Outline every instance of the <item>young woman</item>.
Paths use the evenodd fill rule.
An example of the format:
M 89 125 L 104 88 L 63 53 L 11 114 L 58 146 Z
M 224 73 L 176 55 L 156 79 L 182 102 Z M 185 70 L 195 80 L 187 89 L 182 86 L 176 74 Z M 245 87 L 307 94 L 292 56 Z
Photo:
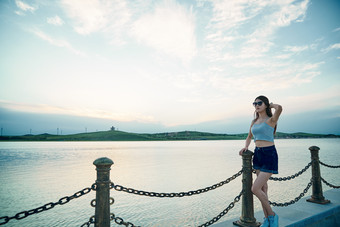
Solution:
M 272 174 L 278 174 L 278 157 L 274 142 L 274 135 L 276 131 L 277 122 L 282 111 L 282 107 L 277 104 L 269 103 L 268 97 L 260 96 L 255 99 L 253 104 L 255 108 L 255 119 L 252 121 L 248 136 L 245 142 L 245 147 L 240 150 L 239 154 L 241 155 L 244 151 L 248 150 L 252 137 L 254 137 L 254 141 L 256 146 L 253 159 L 253 167 L 256 171 L 257 177 L 254 182 L 251 190 L 260 201 L 262 206 L 265 218 L 263 224 L 260 226 L 267 226 L 274 227 L 278 226 L 278 215 L 274 213 L 269 203 L 267 191 L 268 191 L 268 187 L 267 182 Z M 275 110 L 274 115 L 271 111 L 272 107 Z

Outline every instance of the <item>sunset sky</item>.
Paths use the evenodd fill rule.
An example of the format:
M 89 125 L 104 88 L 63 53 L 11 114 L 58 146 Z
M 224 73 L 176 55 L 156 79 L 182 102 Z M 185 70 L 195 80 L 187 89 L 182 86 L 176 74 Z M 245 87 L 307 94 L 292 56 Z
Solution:
M 282 132 L 303 132 L 340 134 L 340 0 L 310 0 L 295 1 L 289 0 L 177 0 L 65 0 L 55 1 L 33 0 L 0 0 L 0 124 L 4 134 L 55 133 L 58 127 L 64 134 L 88 131 L 107 130 L 113 125 L 123 131 L 138 132 L 155 132 L 189 130 L 230 133 L 247 132 L 254 113 L 252 102 L 259 95 L 265 95 L 273 102 L 283 105 L 283 112 L 277 129 Z

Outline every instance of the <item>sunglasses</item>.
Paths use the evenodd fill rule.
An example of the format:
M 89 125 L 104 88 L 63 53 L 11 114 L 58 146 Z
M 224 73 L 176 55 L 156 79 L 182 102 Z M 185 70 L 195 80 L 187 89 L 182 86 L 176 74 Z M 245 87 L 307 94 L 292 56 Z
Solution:
M 261 106 L 263 103 L 263 101 L 258 101 L 260 102 L 253 102 L 253 106 L 256 107 L 256 105 Z

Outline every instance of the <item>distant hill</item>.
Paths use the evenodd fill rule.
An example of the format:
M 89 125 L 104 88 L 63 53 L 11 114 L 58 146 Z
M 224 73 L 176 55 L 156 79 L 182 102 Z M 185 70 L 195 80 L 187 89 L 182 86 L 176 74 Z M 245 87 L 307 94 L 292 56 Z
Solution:
M 237 134 L 219 134 L 203 132 L 190 131 L 159 133 L 150 134 L 146 133 L 132 133 L 120 131 L 111 131 L 102 131 L 98 132 L 84 133 L 68 135 L 56 135 L 46 134 L 35 135 L 11 136 L 0 136 L 0 141 L 164 141 L 187 140 L 239 140 L 247 138 L 247 133 Z M 321 134 L 312 134 L 300 132 L 296 133 L 283 133 L 279 132 L 275 134 L 275 138 L 279 139 L 283 139 L 314 138 L 340 138 L 340 136 L 331 134 L 327 135 Z

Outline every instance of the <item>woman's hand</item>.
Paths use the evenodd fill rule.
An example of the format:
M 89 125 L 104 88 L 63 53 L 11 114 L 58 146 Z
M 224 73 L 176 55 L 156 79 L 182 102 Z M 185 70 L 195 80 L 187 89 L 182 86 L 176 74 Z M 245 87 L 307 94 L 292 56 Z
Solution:
M 239 155 L 242 156 L 243 152 L 247 151 L 248 149 L 249 148 L 245 147 L 243 148 L 239 151 Z

